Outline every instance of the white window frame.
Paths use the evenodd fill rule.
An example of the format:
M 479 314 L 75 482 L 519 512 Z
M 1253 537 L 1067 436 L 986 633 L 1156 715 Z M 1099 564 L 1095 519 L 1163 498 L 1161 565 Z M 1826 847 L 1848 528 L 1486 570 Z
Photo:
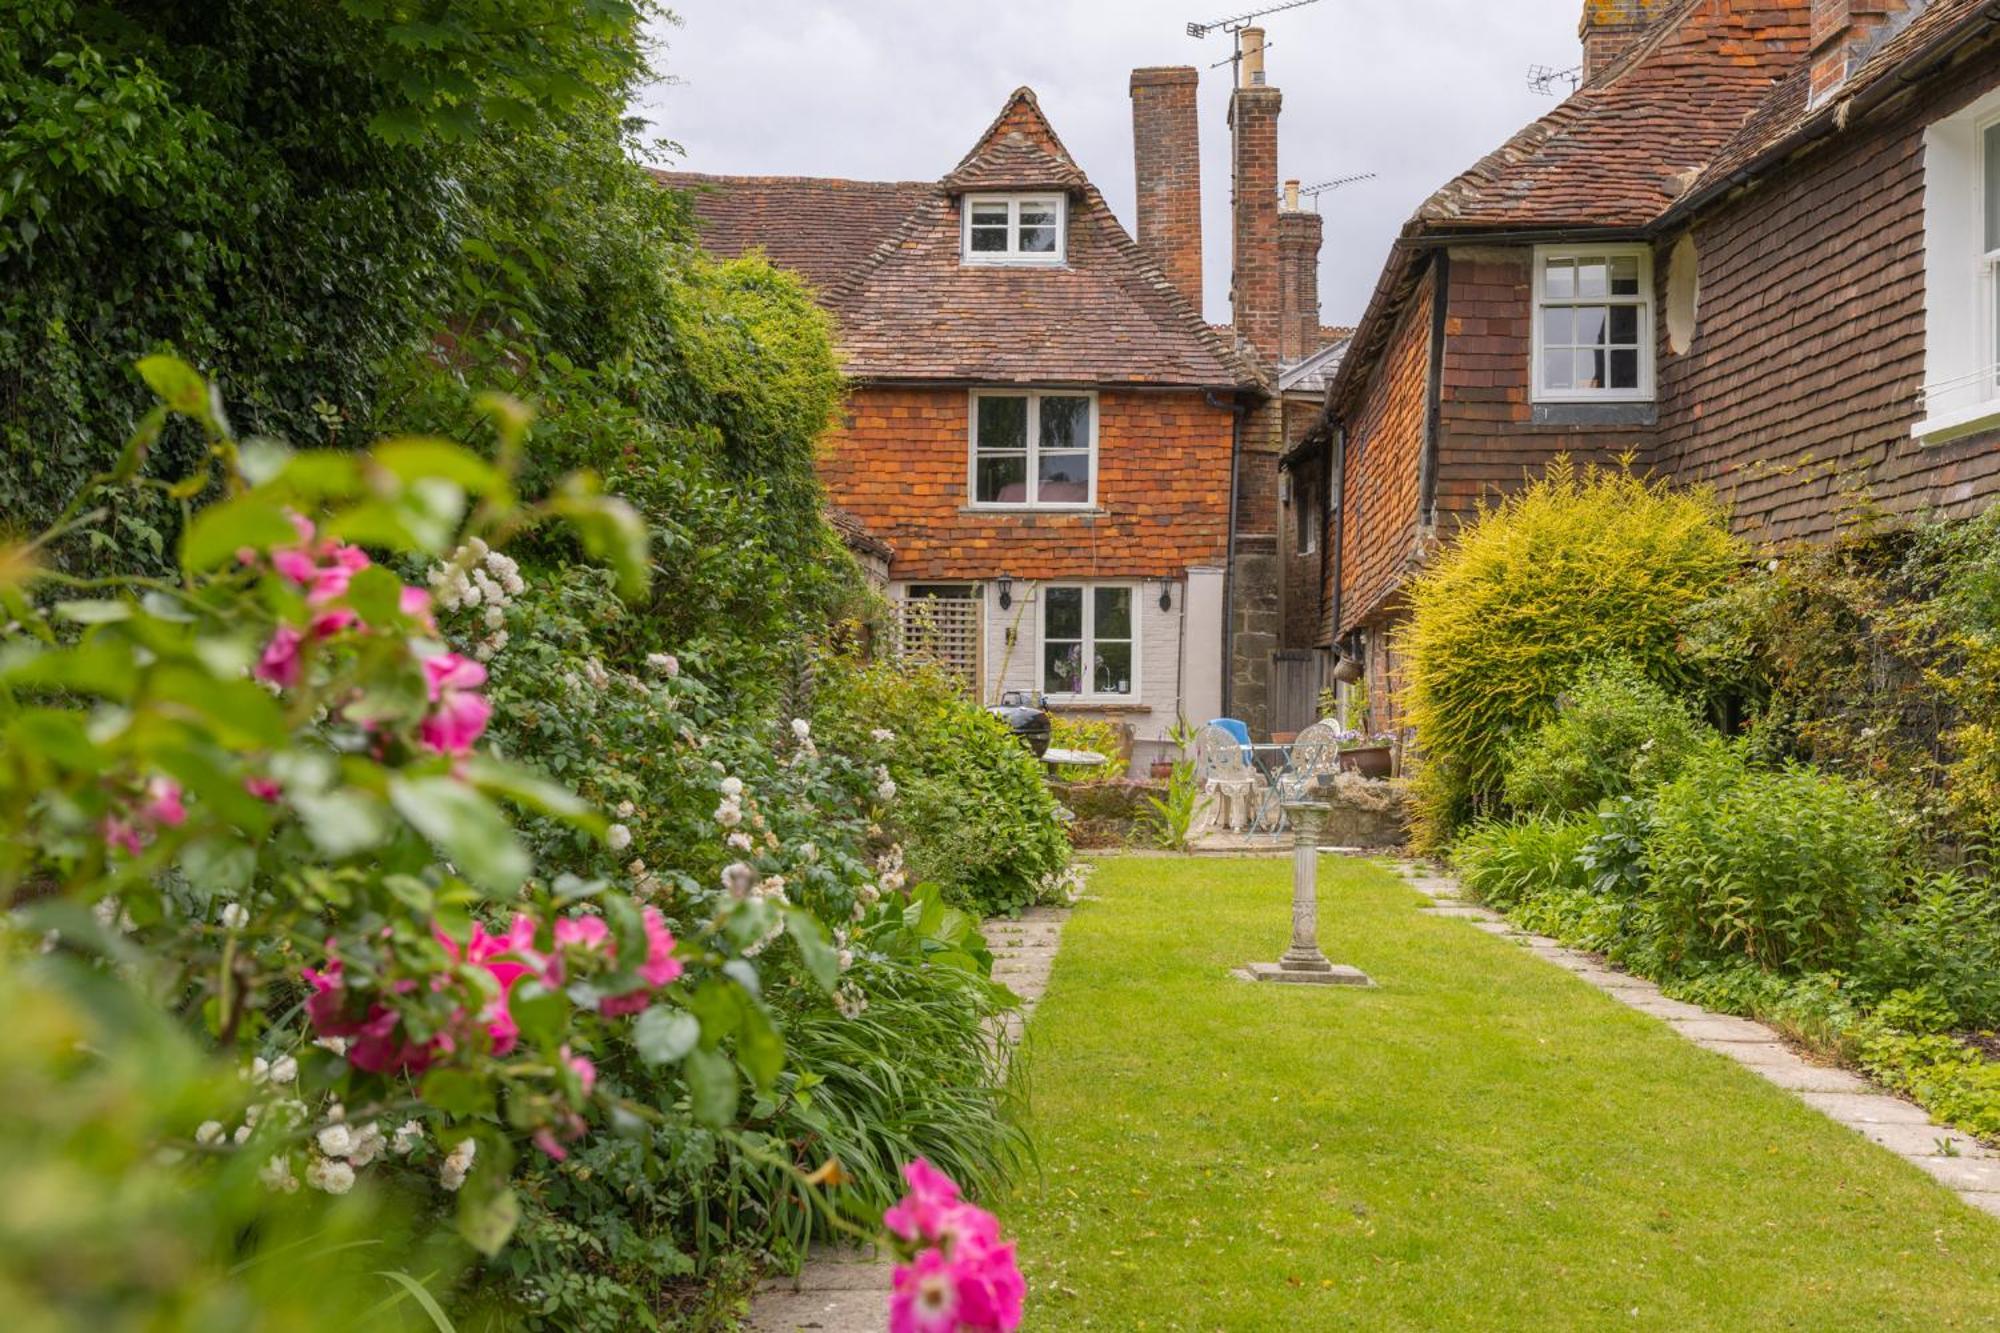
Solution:
M 1961 111 L 1927 126 L 1924 135 L 1925 315 L 1925 363 L 1919 419 L 1909 428 L 1912 436 L 1927 446 L 1945 444 L 1963 437 L 2000 428 L 2000 250 L 1988 251 L 1985 246 L 1986 132 L 2000 126 L 2000 92 L 1996 90 Z
M 1294 555 L 1300 557 L 1313 555 L 1318 552 L 1321 529 L 1325 524 L 1324 514 L 1319 511 L 1320 490 L 1308 473 L 1307 484 L 1301 485 L 1297 474 L 1293 474 L 1291 487 L 1294 531 L 1293 537 Z
M 979 510 L 1012 511 L 1029 510 L 1083 512 L 1096 508 L 1098 488 L 1099 438 L 1099 401 L 1097 391 L 1081 389 L 1005 387 L 986 387 L 971 389 L 968 400 L 967 508 Z M 1083 501 L 1042 502 L 1039 498 L 1040 404 L 1043 397 L 1083 398 L 1088 400 L 1088 497 Z M 978 498 L 979 401 L 986 397 L 1027 399 L 1025 439 L 1027 495 L 1023 501 L 983 501 Z
M 1065 265 L 1067 252 L 1067 195 L 1059 193 L 986 194 L 968 194 L 961 199 L 961 253 L 964 264 L 979 266 L 1043 267 Z M 1021 228 L 1020 216 L 1023 205 L 1053 205 L 1056 217 L 1056 246 L 1048 253 L 1024 252 L 1019 249 Z M 974 251 L 972 247 L 972 221 L 975 205 L 1005 204 L 1008 211 L 1007 237 L 1008 245 L 1005 251 Z
M 1531 283 L 1532 356 L 1530 368 L 1532 401 L 1554 403 L 1599 403 L 1652 402 L 1655 397 L 1655 346 L 1657 335 L 1652 247 L 1643 244 L 1609 243 L 1598 245 L 1539 246 L 1534 249 Z M 1638 309 L 1638 384 L 1636 388 L 1552 389 L 1543 388 L 1545 308 L 1568 306 L 1631 306 Z M 1638 295 L 1553 298 L 1547 294 L 1546 277 L 1550 260 L 1638 258 Z
M 1083 704 L 1135 704 L 1141 699 L 1141 665 L 1143 634 L 1143 584 L 1123 581 L 1088 582 L 1074 581 L 1051 581 L 1042 584 L 1037 592 L 1037 651 L 1032 670 L 1037 687 L 1052 701 Z M 1046 649 L 1050 639 L 1048 632 L 1049 593 L 1058 589 L 1079 589 L 1082 593 L 1083 612 L 1082 645 L 1085 654 L 1084 691 L 1075 692 L 1046 691 Z M 1095 688 L 1095 652 L 1097 641 L 1095 627 L 1096 591 L 1108 589 L 1125 590 L 1130 600 L 1130 632 L 1131 662 L 1128 692 L 1098 692 Z

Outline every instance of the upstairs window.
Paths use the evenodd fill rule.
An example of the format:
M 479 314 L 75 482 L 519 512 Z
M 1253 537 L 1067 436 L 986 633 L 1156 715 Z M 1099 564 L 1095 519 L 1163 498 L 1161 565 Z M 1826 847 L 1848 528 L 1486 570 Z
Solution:
M 1065 261 L 1066 199 L 1062 194 L 1044 195 L 970 195 L 963 200 L 963 258 L 967 264 L 1017 265 L 1057 265 Z
M 971 403 L 971 496 L 976 507 L 1085 508 L 1093 503 L 1096 428 L 1095 395 L 1076 393 L 1041 393 L 980 390 L 973 393 Z
M 1042 616 L 1043 692 L 1076 699 L 1128 698 L 1136 693 L 1137 669 L 1135 624 L 1137 613 L 1133 587 L 1125 585 L 1046 585 L 1040 593 Z
M 2000 92 L 1992 92 L 1958 113 L 1929 124 L 1924 134 L 1925 379 L 1912 435 L 1927 444 L 1939 444 L 2000 429 Z
M 1643 245 L 1587 248 L 1538 248 L 1535 260 L 1536 303 L 1533 352 L 1534 396 L 1537 401 L 1647 401 L 1653 397 L 1654 310 L 1651 251 Z

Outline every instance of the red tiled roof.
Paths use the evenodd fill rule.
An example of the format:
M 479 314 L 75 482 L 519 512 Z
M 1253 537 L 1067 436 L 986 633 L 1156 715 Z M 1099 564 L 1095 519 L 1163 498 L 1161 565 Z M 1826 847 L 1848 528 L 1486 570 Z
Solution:
M 1995 0 L 1913 0 L 1909 12 L 1889 25 L 1837 93 L 1818 108 L 1807 104 L 1810 0 L 1681 0 L 1608 70 L 1431 197 L 1407 223 L 1390 253 L 1349 351 L 1329 388 L 1329 402 L 1343 401 L 1368 376 L 1399 310 L 1415 286 L 1424 249 L 1460 237 L 1499 232 L 1601 229 L 1638 235 L 1656 234 L 1755 172 L 1776 165 L 1814 134 L 1845 126 L 1852 108 L 1893 90 L 1891 74 L 1984 29 L 1975 20 L 2000 14 Z
M 695 183 L 712 187 L 695 200 L 707 247 L 726 256 L 761 246 L 774 262 L 807 275 L 836 319 L 846 372 L 861 380 L 1158 384 L 1223 388 L 1259 384 L 1257 370 L 1218 335 L 1123 228 L 1096 189 L 1072 166 L 1074 185 L 1052 177 L 1042 167 L 1022 176 L 1024 162 L 1071 163 L 1030 91 L 1021 89 L 951 175 L 937 184 L 886 184 L 793 178 L 701 177 L 659 172 L 665 184 Z M 1004 179 L 1013 188 L 1064 188 L 1070 192 L 1066 263 L 1049 267 L 968 266 L 961 261 L 958 189 L 999 187 Z
M 1418 210 L 1412 224 L 1423 231 L 1544 227 L 1641 227 L 1661 212 L 1680 191 L 1672 180 L 1702 169 L 1772 92 L 1773 82 L 1804 61 L 1808 36 L 1810 0 L 1682 0 L 1611 68 L 1433 195 Z
M 894 558 L 894 548 L 886 541 L 872 533 L 861 519 L 850 511 L 830 504 L 825 511 L 827 521 L 850 551 L 888 561 Z
M 1011 94 L 1003 110 L 961 162 L 942 181 L 946 189 L 954 193 L 1016 189 L 1057 189 L 1080 192 L 1088 183 L 1041 112 L 1033 90 L 1023 86 Z
M 935 191 L 929 182 L 876 182 L 819 178 L 731 176 L 655 170 L 651 173 L 667 188 L 689 191 L 705 249 L 729 259 L 760 248 L 773 264 L 795 272 L 821 291 L 834 286 L 866 260 L 918 203 Z

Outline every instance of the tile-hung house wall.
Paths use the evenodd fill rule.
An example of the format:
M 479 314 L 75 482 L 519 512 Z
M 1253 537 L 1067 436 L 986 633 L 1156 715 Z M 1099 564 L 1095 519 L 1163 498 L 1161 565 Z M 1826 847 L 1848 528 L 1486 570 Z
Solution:
M 832 315 L 852 388 L 843 417 L 824 445 L 820 472 L 833 506 L 890 550 L 888 593 L 906 608 L 906 632 L 946 649 L 974 692 L 991 703 L 1010 690 L 1046 695 L 1055 713 L 1110 720 L 1129 729 L 1142 760 L 1160 752 L 1180 719 L 1206 720 L 1225 710 L 1226 581 L 1239 418 L 1265 395 L 1256 367 L 1200 319 L 1198 175 L 1193 70 L 1149 70 L 1133 75 L 1143 245 L 1128 236 L 1048 124 L 1032 91 L 1019 89 L 960 164 L 933 186 L 670 177 L 669 184 L 695 186 L 707 245 L 727 255 L 755 247 L 813 280 Z
M 2000 5 L 1984 0 L 1593 0 L 1584 7 L 1585 82 L 1572 98 L 1434 195 L 1405 228 L 1328 395 L 1317 445 L 1335 478 L 1327 523 L 1336 556 L 1324 585 L 1325 644 L 1363 659 L 1376 723 L 1395 714 L 1393 640 L 1409 575 L 1487 498 L 1535 477 L 1558 450 L 1604 461 L 1624 455 L 1671 479 L 1713 485 L 1744 535 L 1765 543 L 1828 539 L 1861 512 L 1909 518 L 1973 512 L 2000 492 L 2000 40 Z

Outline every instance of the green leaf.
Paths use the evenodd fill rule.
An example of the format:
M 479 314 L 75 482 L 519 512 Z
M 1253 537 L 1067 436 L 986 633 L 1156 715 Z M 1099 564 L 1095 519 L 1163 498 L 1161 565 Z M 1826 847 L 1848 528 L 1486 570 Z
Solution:
M 531 860 L 498 808 L 470 786 L 451 776 L 393 779 L 388 787 L 391 803 L 412 826 L 443 850 L 466 879 L 496 897 L 516 892 L 532 869 Z
M 457 1120 L 492 1114 L 495 1108 L 494 1092 L 489 1084 L 465 1071 L 449 1068 L 438 1068 L 428 1073 L 423 1081 L 420 1094 L 423 1101 Z
M 701 1023 L 703 1048 L 713 1050 L 723 1040 L 735 1032 L 741 1021 L 742 995 L 736 988 L 720 980 L 712 979 L 700 985 L 688 999 L 688 1006 Z
M 230 561 L 241 548 L 259 552 L 296 543 L 297 531 L 282 507 L 268 496 L 254 492 L 204 508 L 188 526 L 182 545 L 182 565 L 190 571 L 210 570 Z
M 698 1047 L 688 1053 L 682 1068 L 690 1090 L 690 1109 L 697 1122 L 712 1128 L 724 1128 L 734 1119 L 739 1097 L 739 1084 L 735 1064 L 719 1052 Z
M 249 886 L 255 870 L 257 856 L 256 849 L 238 838 L 223 833 L 196 839 L 183 848 L 180 855 L 180 864 L 192 891 L 202 899 L 238 895 Z
M 738 1059 L 758 1090 L 769 1091 L 784 1066 L 785 1048 L 784 1041 L 762 1007 L 750 1005 L 745 1007 L 737 1045 Z
M 380 1270 L 375 1275 L 396 1282 L 421 1307 L 439 1333 L 456 1333 L 456 1328 L 427 1287 L 410 1275 L 400 1270 Z
M 651 1065 L 667 1064 L 681 1060 L 697 1047 L 700 1039 L 702 1025 L 694 1016 L 684 1010 L 656 1004 L 640 1014 L 633 1024 L 632 1041 L 642 1060 Z
M 791 908 L 786 915 L 786 928 L 798 946 L 809 973 L 825 992 L 830 994 L 836 987 L 839 974 L 837 955 L 823 935 L 821 924 L 812 912 L 799 908 Z
M 318 793 L 287 787 L 290 801 L 303 820 L 308 835 L 322 853 L 333 859 L 340 859 L 380 845 L 388 835 L 387 814 L 379 802 L 359 791 L 341 790 Z
M 138 426 L 128 439 L 113 468 L 111 476 L 114 482 L 123 483 L 130 481 L 142 468 L 151 449 L 158 439 L 168 415 L 167 409 L 163 406 L 153 408 L 141 420 Z
M 69 769 L 90 772 L 99 770 L 105 762 L 97 747 L 90 741 L 80 714 L 60 710 L 35 708 L 26 710 L 10 720 L 7 730 L 9 746 L 18 753 L 38 755 Z
M 569 788 L 546 779 L 529 769 L 484 755 L 468 757 L 462 767 L 466 776 L 485 793 L 508 799 L 536 813 L 547 815 L 595 832 L 600 830 L 604 822 L 591 805 Z
M 524 1039 L 536 1045 L 546 1048 L 557 1046 L 567 1035 L 571 1009 L 566 995 L 524 978 L 511 993 L 509 1009 Z
M 551 512 L 566 519 L 576 531 L 587 553 L 610 564 L 617 579 L 621 595 L 630 600 L 643 594 L 650 582 L 647 532 L 643 519 L 633 507 L 619 498 L 598 493 L 596 477 L 577 473 L 566 480 L 557 495 L 548 503 Z
M 355 573 L 350 580 L 346 600 L 367 624 L 380 626 L 389 624 L 400 612 L 400 599 L 403 587 L 402 580 L 389 570 L 379 565 L 371 565 Z
M 490 1188 L 476 1188 L 476 1178 L 461 1190 L 457 1214 L 457 1228 L 461 1236 L 476 1250 L 489 1257 L 497 1254 L 511 1237 L 519 1222 L 519 1205 L 513 1191 L 503 1184 Z
M 135 609 L 130 602 L 110 599 L 58 601 L 53 608 L 57 616 L 80 624 L 92 625 L 122 622 L 131 619 Z
M 208 384 L 191 366 L 175 357 L 161 354 L 144 357 L 137 362 L 137 369 L 143 380 L 172 412 L 198 420 L 208 425 L 216 424 L 211 412 L 211 397 Z
M 430 478 L 443 478 L 474 494 L 484 494 L 504 487 L 504 478 L 492 465 L 465 447 L 444 438 L 409 436 L 386 440 L 372 451 L 373 460 L 407 484 Z

